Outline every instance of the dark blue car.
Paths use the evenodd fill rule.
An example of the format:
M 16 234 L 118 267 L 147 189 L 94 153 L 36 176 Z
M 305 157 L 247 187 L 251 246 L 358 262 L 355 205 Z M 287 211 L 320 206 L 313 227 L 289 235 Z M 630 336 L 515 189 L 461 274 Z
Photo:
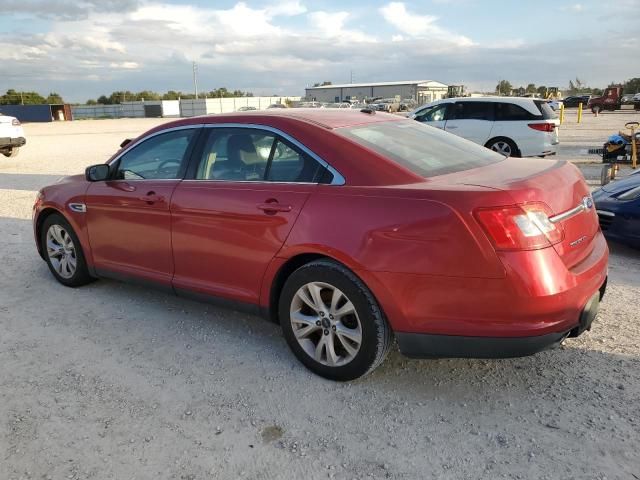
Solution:
M 607 238 L 623 243 L 636 248 L 640 248 L 640 171 L 625 178 L 608 184 L 592 193 L 602 231 Z

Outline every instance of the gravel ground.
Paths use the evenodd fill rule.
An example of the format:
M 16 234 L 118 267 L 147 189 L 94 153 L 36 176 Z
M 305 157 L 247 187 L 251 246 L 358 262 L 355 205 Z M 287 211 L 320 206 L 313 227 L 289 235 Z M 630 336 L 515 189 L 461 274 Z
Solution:
M 539 479 L 640 479 L 640 327 L 640 253 L 612 244 L 609 288 L 593 331 L 552 350 L 528 358 L 505 360 L 407 360 L 394 350 L 380 369 L 360 381 L 343 384 L 328 382 L 307 372 L 289 352 L 277 326 L 251 316 L 112 281 L 100 281 L 80 289 L 68 289 L 56 283 L 36 253 L 31 233 L 30 208 L 37 188 L 107 158 L 123 138 L 138 134 L 161 121 L 144 119 L 25 125 L 29 143 L 16 159 L 0 159 L 0 243 L 3 247 L 0 293 L 0 479 L 297 479 L 356 478 L 431 479 L 526 478 Z M 598 159 L 580 151 L 597 146 L 631 114 L 604 114 L 597 118 L 586 114 L 584 125 L 563 125 L 560 157 L 583 162 Z M 582 165 L 588 177 L 599 177 L 599 165 Z

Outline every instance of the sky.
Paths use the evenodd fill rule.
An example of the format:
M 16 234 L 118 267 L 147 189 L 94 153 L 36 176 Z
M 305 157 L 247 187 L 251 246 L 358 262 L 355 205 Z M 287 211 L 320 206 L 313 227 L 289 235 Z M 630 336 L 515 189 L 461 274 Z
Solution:
M 640 76 L 640 29 L 640 0 L 579 1 L 541 0 L 530 2 L 515 0 L 417 0 L 409 1 L 367 0 L 247 0 L 241 1 L 161 0 L 0 0 L 0 93 L 10 88 L 60 93 L 67 101 L 79 102 L 118 90 L 193 91 L 192 62 L 197 62 L 199 91 L 223 87 L 250 91 L 257 95 L 304 95 L 304 88 L 322 80 L 337 83 L 413 80 L 434 80 L 449 84 L 463 84 L 472 90 L 491 91 L 502 78 L 517 86 L 531 84 L 564 87 L 576 76 L 590 86 L 602 87 L 612 82 Z

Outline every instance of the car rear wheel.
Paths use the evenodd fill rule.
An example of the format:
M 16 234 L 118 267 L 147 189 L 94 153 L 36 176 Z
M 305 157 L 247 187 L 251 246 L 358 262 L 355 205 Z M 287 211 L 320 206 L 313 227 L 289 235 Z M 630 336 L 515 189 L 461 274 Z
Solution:
M 297 270 L 287 279 L 281 294 L 279 304 L 279 316 L 285 338 L 289 346 L 298 359 L 313 372 L 328 379 L 346 381 L 358 378 L 374 370 L 385 358 L 391 343 L 391 330 L 379 306 L 370 291 L 359 278 L 343 266 L 332 261 L 320 260 L 305 265 Z
M 19 148 L 14 147 L 6 149 L 0 151 L 5 157 L 12 158 L 18 155 Z
M 56 279 L 65 286 L 78 287 L 90 283 L 93 279 L 89 273 L 83 252 L 78 238 L 69 223 L 60 214 L 53 214 L 46 218 L 42 226 L 40 235 L 41 247 L 50 270 Z
M 497 138 L 489 141 L 486 145 L 486 147 L 506 157 L 516 157 L 520 156 L 519 150 L 517 148 L 516 144 L 511 140 L 507 138 Z

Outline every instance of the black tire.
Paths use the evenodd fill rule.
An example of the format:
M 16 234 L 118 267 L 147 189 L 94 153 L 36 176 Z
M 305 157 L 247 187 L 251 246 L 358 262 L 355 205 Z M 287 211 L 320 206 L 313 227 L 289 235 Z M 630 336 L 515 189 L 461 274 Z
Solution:
M 511 153 L 510 153 L 509 157 L 520 157 L 521 155 L 519 150 L 517 146 L 514 141 L 508 138 L 504 137 L 497 137 L 488 141 L 485 147 L 497 152 L 498 153 L 504 154 L 500 149 L 499 144 L 506 144 L 509 148 Z
M 593 114 L 598 114 L 602 111 L 602 107 L 598 105 L 596 105 L 591 107 L 591 110 Z
M 354 380 L 371 372 L 383 362 L 389 350 L 392 339 L 392 332 L 377 302 L 370 291 L 356 275 L 339 263 L 328 260 L 319 260 L 304 265 L 291 274 L 285 283 L 279 299 L 279 317 L 285 339 L 298 360 L 315 373 L 330 380 L 345 381 Z M 329 366 L 318 361 L 306 352 L 295 336 L 290 310 L 298 290 L 312 282 L 321 282 L 339 289 L 354 306 L 359 320 L 362 340 L 358 351 L 347 364 L 336 366 Z M 322 327 L 319 331 L 319 339 L 323 334 Z M 328 328 L 323 333 L 327 335 Z
M 46 262 L 51 272 L 58 282 L 66 286 L 75 288 L 85 285 L 95 280 L 89 273 L 84 254 L 79 240 L 75 232 L 67 220 L 61 214 L 50 214 L 44 221 L 40 230 L 40 244 Z M 59 226 L 70 238 L 73 243 L 73 252 L 67 256 L 75 259 L 75 271 L 70 276 L 66 277 L 59 273 L 53 263 L 47 244 L 47 234 L 52 226 Z

